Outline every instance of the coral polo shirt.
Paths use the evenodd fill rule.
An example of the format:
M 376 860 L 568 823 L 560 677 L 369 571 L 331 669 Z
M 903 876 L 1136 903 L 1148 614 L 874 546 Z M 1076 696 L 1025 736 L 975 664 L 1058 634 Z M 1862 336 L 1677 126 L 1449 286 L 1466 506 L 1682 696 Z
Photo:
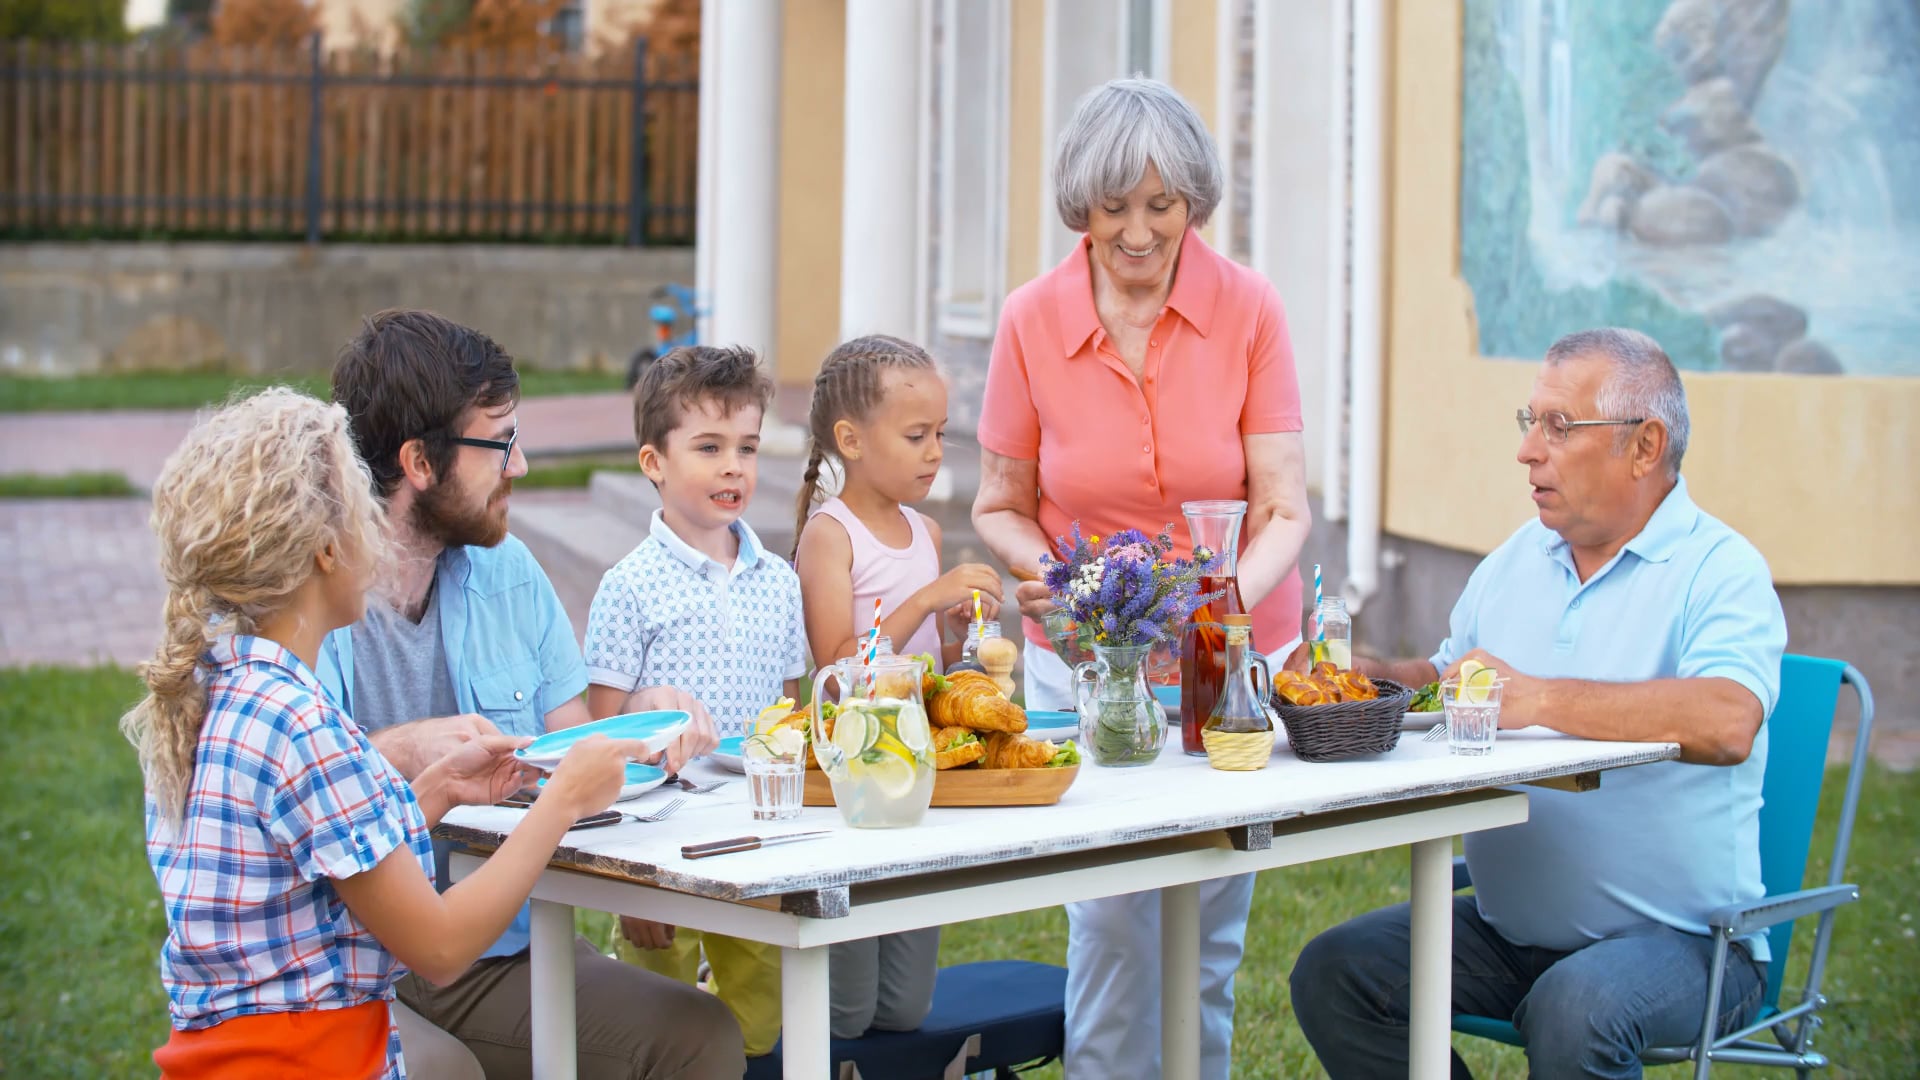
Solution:
M 1242 435 L 1301 431 L 1300 395 L 1284 313 L 1277 292 L 1263 276 L 1216 253 L 1191 229 L 1185 235 L 1168 301 L 1150 334 L 1143 376 L 1136 382 L 1099 322 L 1093 299 L 1088 242 L 1084 239 L 1059 266 L 1013 291 L 1003 308 L 993 346 L 978 434 L 979 443 L 992 453 L 1039 463 L 1039 525 L 1049 538 L 1065 536 L 1077 519 L 1084 533 L 1105 536 L 1129 527 L 1151 534 L 1170 524 L 1181 556 L 1190 555 L 1191 543 L 1180 508 L 1188 500 L 1247 498 L 1247 467 Z M 1297 566 L 1253 611 L 1255 648 L 1276 650 L 1301 634 L 1301 584 Z M 1042 628 L 1028 621 L 1026 635 L 1044 646 Z

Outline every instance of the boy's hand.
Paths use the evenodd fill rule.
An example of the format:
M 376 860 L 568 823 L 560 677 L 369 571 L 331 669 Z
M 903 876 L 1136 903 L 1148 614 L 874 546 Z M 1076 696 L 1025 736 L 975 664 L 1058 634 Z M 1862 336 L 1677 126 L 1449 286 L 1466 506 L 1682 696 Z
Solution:
M 549 778 L 541 799 L 557 798 L 575 819 L 598 813 L 611 805 L 624 785 L 626 766 L 629 761 L 646 760 L 654 756 L 654 752 L 644 741 L 629 739 L 610 739 L 602 735 L 590 735 L 576 743 L 568 750 Z
M 664 767 L 671 773 L 677 773 L 693 758 L 709 753 L 717 747 L 719 740 L 715 724 L 704 705 L 695 697 L 673 687 L 659 686 L 637 689 L 631 693 L 626 702 L 626 711 L 674 710 L 687 712 L 691 718 L 691 725 L 666 748 Z
M 473 738 L 445 754 L 435 766 L 444 772 L 446 797 L 452 805 L 491 805 L 520 788 L 534 785 L 540 772 L 516 759 L 512 752 L 532 742 L 532 738 L 488 735 Z
M 669 924 L 626 916 L 620 916 L 620 933 L 629 943 L 639 948 L 657 950 L 669 948 L 673 944 L 676 928 Z

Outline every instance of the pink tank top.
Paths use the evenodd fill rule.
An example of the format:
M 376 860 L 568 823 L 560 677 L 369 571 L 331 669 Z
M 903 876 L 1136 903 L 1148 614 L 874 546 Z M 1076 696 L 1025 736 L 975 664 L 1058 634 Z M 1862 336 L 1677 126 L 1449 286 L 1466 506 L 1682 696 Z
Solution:
M 874 598 L 880 597 L 883 618 L 890 615 L 917 591 L 936 580 L 940 574 L 939 556 L 921 514 L 903 506 L 902 512 L 909 522 L 912 540 L 905 550 L 884 545 L 840 498 L 834 496 L 811 513 L 824 514 L 839 522 L 849 535 L 852 551 L 853 625 L 862 641 L 871 627 Z M 929 616 L 905 642 L 894 641 L 894 651 L 901 655 L 931 654 L 940 664 L 941 640 L 937 616 Z M 815 658 L 821 664 L 838 658 Z

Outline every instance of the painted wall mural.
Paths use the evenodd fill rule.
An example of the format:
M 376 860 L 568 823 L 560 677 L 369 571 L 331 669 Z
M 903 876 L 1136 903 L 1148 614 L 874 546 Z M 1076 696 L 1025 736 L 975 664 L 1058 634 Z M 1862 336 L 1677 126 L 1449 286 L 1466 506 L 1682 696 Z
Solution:
M 1563 332 L 1603 324 L 1633 326 L 1656 336 L 1683 369 L 1920 377 L 1920 0 L 1466 0 L 1461 197 L 1461 269 L 1474 294 L 1482 355 L 1535 360 Z

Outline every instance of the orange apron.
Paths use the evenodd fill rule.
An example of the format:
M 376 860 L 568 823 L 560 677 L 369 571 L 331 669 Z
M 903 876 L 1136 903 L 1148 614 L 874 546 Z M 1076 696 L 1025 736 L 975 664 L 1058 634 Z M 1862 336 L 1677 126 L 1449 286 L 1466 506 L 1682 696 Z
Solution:
M 168 1041 L 153 1054 L 164 1080 L 195 1080 L 216 1077 L 226 1080 L 268 1080 L 295 1077 L 352 1078 L 362 1080 L 384 1076 L 387 1070 L 390 1023 L 388 1004 L 381 999 L 342 1009 L 240 1015 L 207 1028 L 188 1031 L 173 1030 Z

